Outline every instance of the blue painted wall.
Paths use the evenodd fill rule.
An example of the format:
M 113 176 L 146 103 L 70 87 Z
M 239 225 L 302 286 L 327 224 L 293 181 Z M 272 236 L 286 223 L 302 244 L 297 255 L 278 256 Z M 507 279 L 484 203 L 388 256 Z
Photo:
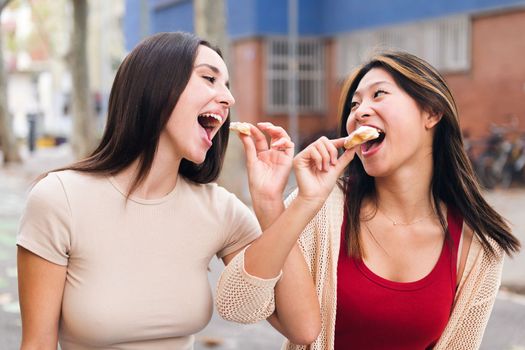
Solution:
M 248 37 L 270 35 L 285 35 L 288 31 L 288 1 L 284 0 L 227 0 L 228 28 L 228 32 L 233 39 Z M 320 35 L 322 30 L 321 14 L 323 9 L 323 1 L 317 0 L 299 0 L 299 31 L 300 35 Z
M 194 30 L 193 9 L 193 0 L 149 0 L 145 2 L 147 9 L 142 8 L 143 4 L 143 0 L 125 0 L 125 13 L 123 27 L 125 39 L 125 46 L 128 51 L 132 50 L 143 37 L 144 32 L 148 34 L 167 31 L 186 31 L 191 32 Z M 148 28 L 141 28 L 147 24 Z M 145 10 L 147 14 L 141 14 Z
M 259 35 L 257 27 L 257 10 L 256 4 L 257 0 L 226 0 L 227 28 L 228 32 L 232 38 L 251 37 Z
M 141 21 L 140 0 L 125 0 L 125 13 L 123 23 L 123 27 L 125 42 L 125 46 L 126 50 L 130 51 L 142 38 L 141 29 Z
M 331 0 L 323 2 L 323 33 L 328 35 L 360 29 L 387 25 L 449 15 L 456 13 L 469 13 L 520 5 L 525 5 L 525 0 L 436 0 L 432 1 L 420 0 Z
M 299 0 L 299 35 L 317 35 L 328 36 L 360 29 L 390 25 L 400 23 L 450 15 L 457 13 L 470 13 L 516 6 L 525 6 L 525 0 L 365 0 Z M 279 34 L 286 35 L 288 28 L 288 0 L 227 0 L 229 24 L 228 28 L 231 38 L 236 38 Z
M 299 0 L 299 35 L 329 36 L 350 31 L 438 17 L 459 13 L 470 13 L 519 6 L 525 7 L 525 0 Z M 288 0 L 226 0 L 227 29 L 231 39 L 270 35 L 285 35 L 288 31 Z M 193 31 L 193 0 L 149 0 L 150 22 L 151 32 L 184 30 L 182 31 Z M 140 0 L 126 0 L 126 15 L 124 19 L 124 27 L 127 49 L 132 48 L 140 39 Z
M 151 16 L 152 28 L 154 33 L 160 32 L 177 31 L 193 32 L 194 28 L 193 1 L 189 0 L 179 1 L 157 1 L 158 5 L 153 7 Z

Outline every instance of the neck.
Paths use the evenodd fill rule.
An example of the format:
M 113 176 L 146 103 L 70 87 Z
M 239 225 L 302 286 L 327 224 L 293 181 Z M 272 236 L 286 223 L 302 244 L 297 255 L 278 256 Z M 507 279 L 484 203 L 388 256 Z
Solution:
M 144 199 L 152 199 L 161 198 L 172 191 L 175 187 L 177 182 L 180 163 L 181 159 L 168 152 L 163 152 L 159 147 L 154 158 L 152 165 L 149 172 L 133 193 L 134 196 Z M 115 179 L 124 189 L 129 190 L 139 170 L 139 160 L 137 159 L 129 166 L 121 172 L 116 175 Z
M 410 223 L 421 218 L 429 216 L 435 212 L 432 201 L 431 190 L 431 170 L 425 171 L 419 168 L 403 173 L 399 172 L 392 176 L 375 179 L 377 198 L 377 206 L 391 221 L 395 221 L 399 223 Z

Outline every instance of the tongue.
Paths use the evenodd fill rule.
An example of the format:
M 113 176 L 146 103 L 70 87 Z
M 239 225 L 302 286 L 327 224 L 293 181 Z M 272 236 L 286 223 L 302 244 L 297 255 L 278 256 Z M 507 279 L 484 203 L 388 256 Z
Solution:
M 365 152 L 367 152 L 376 147 L 381 143 L 374 140 L 371 141 L 365 142 L 362 146 L 362 150 Z
M 211 142 L 211 130 L 206 128 L 205 129 L 202 125 L 200 126 L 201 132 L 206 139 Z

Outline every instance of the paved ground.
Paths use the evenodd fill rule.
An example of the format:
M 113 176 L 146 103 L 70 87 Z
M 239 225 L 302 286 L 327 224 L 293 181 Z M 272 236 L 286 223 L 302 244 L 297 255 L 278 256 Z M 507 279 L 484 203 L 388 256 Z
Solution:
M 16 259 L 15 238 L 19 216 L 23 208 L 27 188 L 32 178 L 43 170 L 60 166 L 71 159 L 66 148 L 41 152 L 36 156 L 28 157 L 23 167 L 0 169 L 0 350 L 14 350 L 19 348 L 20 336 L 20 324 L 16 280 Z M 214 349 L 219 350 L 258 349 L 279 349 L 283 338 L 268 325 L 262 322 L 254 325 L 239 325 L 226 322 L 215 316 L 205 330 L 197 335 L 196 350 Z M 502 290 L 499 295 L 482 344 L 481 350 L 525 350 L 525 297 Z M 515 189 L 510 191 L 494 191 L 487 194 L 487 199 L 512 223 L 515 234 L 525 243 L 525 217 L 523 210 L 525 203 L 525 189 Z M 522 252 L 512 260 L 508 259 L 505 266 L 503 277 L 503 285 L 508 289 L 525 291 L 525 253 Z M 210 280 L 213 287 L 222 268 L 218 261 L 214 260 L 211 266 Z

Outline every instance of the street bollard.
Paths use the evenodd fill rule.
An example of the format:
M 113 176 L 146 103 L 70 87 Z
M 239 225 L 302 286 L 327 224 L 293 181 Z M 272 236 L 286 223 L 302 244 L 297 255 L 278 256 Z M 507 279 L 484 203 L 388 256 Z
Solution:
M 29 151 L 32 153 L 35 151 L 36 147 L 36 126 L 38 114 L 36 113 L 27 113 L 28 129 L 28 141 L 27 139 Z

